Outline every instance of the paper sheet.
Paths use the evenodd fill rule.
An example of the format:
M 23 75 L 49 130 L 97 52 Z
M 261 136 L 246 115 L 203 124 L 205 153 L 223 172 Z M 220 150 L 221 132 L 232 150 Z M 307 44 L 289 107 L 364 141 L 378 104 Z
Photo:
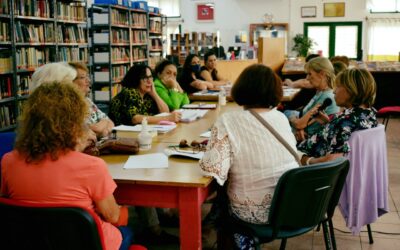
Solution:
M 168 158 L 165 154 L 161 153 L 152 153 L 154 154 L 135 155 L 129 156 L 129 157 L 123 168 L 126 169 L 138 169 L 159 168 L 168 168 Z

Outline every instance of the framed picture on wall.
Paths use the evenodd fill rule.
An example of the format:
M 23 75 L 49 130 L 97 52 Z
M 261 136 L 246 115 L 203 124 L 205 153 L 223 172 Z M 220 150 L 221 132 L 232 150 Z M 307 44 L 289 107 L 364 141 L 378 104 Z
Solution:
M 301 17 L 303 18 L 307 18 L 316 17 L 316 6 L 303 6 L 305 7 L 301 7 Z
M 214 21 L 214 3 L 201 3 L 197 4 L 197 21 L 203 22 L 207 22 Z
M 324 17 L 344 17 L 345 15 L 345 4 L 344 2 L 340 2 L 338 3 L 324 3 Z

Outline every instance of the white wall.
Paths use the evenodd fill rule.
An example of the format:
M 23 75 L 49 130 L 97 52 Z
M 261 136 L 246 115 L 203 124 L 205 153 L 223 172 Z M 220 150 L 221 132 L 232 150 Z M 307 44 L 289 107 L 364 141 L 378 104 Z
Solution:
M 182 27 L 182 31 L 213 32 L 220 31 L 222 45 L 226 48 L 234 43 L 234 37 L 239 31 L 244 30 L 248 32 L 250 23 L 262 23 L 264 14 L 267 13 L 273 14 L 275 22 L 289 23 L 289 36 L 288 51 L 290 51 L 292 46 L 291 40 L 294 35 L 298 33 L 303 33 L 303 22 L 329 22 L 352 21 L 363 21 L 363 50 L 366 46 L 365 43 L 367 35 L 365 29 L 365 19 L 367 12 L 365 9 L 365 0 L 341 0 L 339 1 L 331 0 L 239 0 L 181 0 L 181 13 L 183 20 Z M 214 22 L 196 22 L 196 5 L 199 3 L 206 3 L 209 2 L 215 2 L 215 7 Z M 337 17 L 323 18 L 323 4 L 327 2 L 345 2 L 345 17 Z M 301 18 L 301 6 L 316 6 L 317 10 L 317 18 Z

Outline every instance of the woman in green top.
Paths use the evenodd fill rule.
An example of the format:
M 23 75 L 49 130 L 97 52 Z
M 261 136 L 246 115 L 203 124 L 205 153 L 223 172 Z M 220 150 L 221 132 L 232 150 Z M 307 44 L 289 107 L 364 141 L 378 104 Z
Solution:
M 170 110 L 173 110 L 181 108 L 184 105 L 190 102 L 187 94 L 185 93 L 176 79 L 177 75 L 177 69 L 175 65 L 171 62 L 167 60 L 162 60 L 156 65 L 155 72 L 156 78 L 154 82 L 156 90 L 158 94 L 164 101 L 168 106 Z

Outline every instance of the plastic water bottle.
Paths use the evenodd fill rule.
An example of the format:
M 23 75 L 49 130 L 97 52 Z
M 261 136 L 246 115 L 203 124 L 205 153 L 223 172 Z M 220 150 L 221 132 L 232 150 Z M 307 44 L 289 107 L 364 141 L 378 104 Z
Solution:
M 226 105 L 226 92 L 224 87 L 221 87 L 219 93 L 218 98 L 218 102 L 220 106 L 222 106 Z
M 144 151 L 147 150 L 151 149 L 152 141 L 152 135 L 149 133 L 148 126 L 147 118 L 145 116 L 142 121 L 142 129 L 138 136 L 139 144 L 139 149 Z

